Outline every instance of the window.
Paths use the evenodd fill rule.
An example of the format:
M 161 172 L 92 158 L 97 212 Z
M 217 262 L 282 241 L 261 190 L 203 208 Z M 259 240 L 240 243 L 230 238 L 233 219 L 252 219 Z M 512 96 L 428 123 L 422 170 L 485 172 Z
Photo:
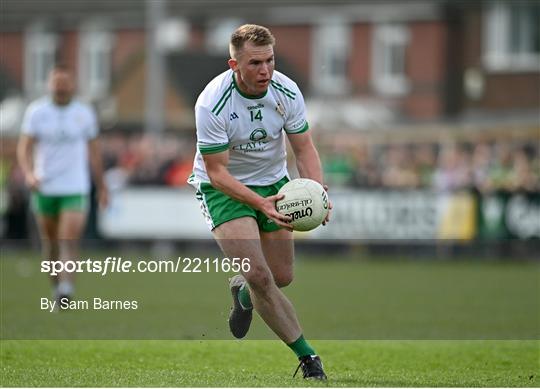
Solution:
M 323 94 L 340 94 L 347 93 L 347 66 L 351 41 L 350 27 L 342 20 L 334 18 L 328 18 L 326 21 L 318 26 L 315 31 L 313 41 L 314 45 L 313 50 L 314 59 L 312 69 L 312 78 L 314 87 L 317 92 Z
M 408 83 L 406 75 L 406 50 L 409 39 L 409 34 L 407 28 L 401 25 L 383 24 L 375 26 L 373 37 L 372 62 L 372 83 L 376 91 L 382 94 L 393 95 L 401 95 L 406 93 L 408 89 Z
M 169 18 L 160 22 L 157 28 L 157 45 L 161 53 L 180 51 L 186 48 L 189 42 L 190 32 L 190 26 L 188 22 L 181 18 Z
M 527 1 L 499 2 L 487 3 L 484 15 L 484 44 L 483 61 L 487 70 L 494 71 L 540 71 L 540 3 Z
M 206 35 L 206 48 L 211 53 L 222 54 L 228 56 L 229 54 L 229 44 L 231 35 L 237 28 L 243 24 L 242 20 L 234 18 L 224 18 L 226 19 L 218 20 L 212 19 L 207 26 Z
M 98 99 L 106 96 L 109 88 L 111 75 L 111 51 L 112 47 L 111 36 L 102 26 L 96 25 L 82 27 L 80 34 L 79 57 L 79 85 L 81 95 L 89 99 Z
M 47 82 L 48 74 L 53 67 L 55 62 L 56 49 L 57 43 L 56 35 L 38 26 L 33 26 L 26 32 L 25 39 L 25 88 L 27 96 L 31 98 L 44 94 L 47 89 Z

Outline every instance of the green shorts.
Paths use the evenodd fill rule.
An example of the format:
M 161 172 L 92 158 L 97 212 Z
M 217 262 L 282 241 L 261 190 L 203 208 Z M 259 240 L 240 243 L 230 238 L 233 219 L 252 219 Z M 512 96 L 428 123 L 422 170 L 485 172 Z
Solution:
M 264 232 L 273 232 L 281 228 L 273 221 L 266 216 L 263 212 L 254 209 L 248 205 L 233 199 L 222 192 L 216 189 L 210 183 L 201 183 L 196 193 L 196 197 L 200 204 L 203 215 L 208 225 L 211 230 L 228 221 L 246 216 L 255 218 L 260 230 Z M 249 188 L 263 197 L 267 197 L 278 193 L 279 189 L 289 181 L 286 176 L 274 184 L 266 186 L 247 186 Z
M 88 208 L 88 204 L 89 196 L 84 194 L 66 195 L 45 195 L 38 192 L 32 192 L 32 208 L 36 213 L 51 216 L 56 216 L 65 211 L 71 211 L 86 212 Z

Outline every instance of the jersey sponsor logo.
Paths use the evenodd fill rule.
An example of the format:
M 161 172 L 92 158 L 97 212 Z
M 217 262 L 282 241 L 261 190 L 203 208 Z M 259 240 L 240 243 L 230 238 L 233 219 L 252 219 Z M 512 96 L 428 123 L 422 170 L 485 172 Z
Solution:
M 52 127 L 45 130 L 45 135 L 44 139 L 49 142 L 59 143 L 67 143 L 72 142 L 78 139 L 76 131 L 71 130 L 64 127 Z
M 86 121 L 84 116 L 82 114 L 78 114 L 75 119 L 77 124 L 80 126 L 84 126 Z
M 260 103 L 256 104 L 258 105 L 250 106 L 247 107 L 248 110 L 252 110 L 264 108 L 264 104 Z
M 267 142 L 269 141 L 265 140 L 267 137 L 267 131 L 263 128 L 257 128 L 251 132 L 249 139 L 251 141 L 246 143 L 235 145 L 231 148 L 236 151 L 241 151 L 245 153 L 252 152 L 258 152 L 265 151 Z
M 299 130 L 305 126 L 306 122 L 306 120 L 304 119 L 302 119 L 298 121 L 294 123 L 293 123 L 291 131 L 294 131 Z
M 267 133 L 265 129 L 261 128 L 256 128 L 258 129 L 253 130 L 251 134 L 250 135 L 250 140 L 253 141 L 259 141 L 264 139 L 267 137 Z

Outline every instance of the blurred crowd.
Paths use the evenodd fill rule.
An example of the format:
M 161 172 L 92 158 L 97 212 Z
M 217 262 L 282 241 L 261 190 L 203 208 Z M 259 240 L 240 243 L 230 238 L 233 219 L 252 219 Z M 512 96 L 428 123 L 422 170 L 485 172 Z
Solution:
M 538 140 L 516 141 L 495 138 L 491 140 L 455 142 L 376 143 L 357 138 L 351 139 L 335 136 L 316 140 L 323 165 L 326 181 L 330 187 L 343 187 L 404 190 L 413 189 L 428 189 L 440 191 L 476 190 L 482 193 L 497 191 L 517 191 L 540 192 L 540 147 Z M 160 136 L 152 134 L 112 132 L 103 134 L 101 138 L 105 175 L 110 190 L 115 191 L 125 187 L 157 186 L 174 188 L 186 186 L 186 182 L 191 172 L 196 145 L 192 135 L 164 134 Z M 3 216 L 0 223 L 0 231 L 8 237 L 26 236 L 29 194 L 21 171 L 16 162 L 16 138 L 4 138 L 2 142 L 2 152 L 0 160 L 0 212 Z M 295 176 L 292 153 L 289 153 L 291 175 Z
M 406 144 L 372 143 L 356 138 L 333 137 L 325 139 L 316 139 L 324 170 L 325 179 L 330 186 L 344 186 L 360 188 L 423 189 L 446 191 L 464 189 L 474 189 L 484 192 L 501 190 L 508 191 L 540 191 L 540 145 L 535 141 L 519 142 L 493 139 L 477 142 L 418 142 Z M 180 136 L 176 134 L 164 134 L 160 136 L 152 134 L 115 132 L 102 134 L 101 141 L 105 173 L 109 187 L 113 190 L 128 186 L 157 186 L 182 187 L 191 173 L 196 144 L 192 136 Z M 16 199 L 24 190 L 24 180 L 15 162 L 15 139 L 3 141 L 4 148 L 2 158 L 1 183 Z
M 476 142 L 447 142 L 439 143 L 419 142 L 407 144 L 376 144 L 334 136 L 327 141 L 319 140 L 318 145 L 324 169 L 326 182 L 333 186 L 345 186 L 361 188 L 430 189 L 445 191 L 464 189 L 474 189 L 484 192 L 501 190 L 508 191 L 540 191 L 540 149 L 537 142 L 511 142 L 495 139 Z M 105 167 L 109 185 L 115 188 L 127 185 L 160 185 L 176 187 L 183 186 L 191 173 L 195 147 L 194 140 L 173 135 L 157 136 L 138 134 L 127 136 L 122 133 L 104 136 L 103 145 Z
M 505 140 L 494 140 L 475 142 L 459 142 L 396 144 L 371 144 L 359 142 L 347 142 L 335 138 L 332 144 L 321 147 L 321 157 L 325 172 L 325 179 L 331 185 L 367 188 L 413 189 L 420 188 L 448 191 L 464 189 L 475 189 L 481 192 L 499 191 L 540 191 L 540 148 L 538 142 L 509 142 Z
M 186 185 L 186 181 L 192 172 L 193 160 L 196 146 L 194 140 L 182 138 L 176 135 L 167 134 L 160 136 L 152 134 L 134 134 L 128 135 L 120 133 L 103 135 L 101 142 L 102 146 L 105 176 L 109 186 L 112 190 L 127 186 L 161 186 L 178 187 Z

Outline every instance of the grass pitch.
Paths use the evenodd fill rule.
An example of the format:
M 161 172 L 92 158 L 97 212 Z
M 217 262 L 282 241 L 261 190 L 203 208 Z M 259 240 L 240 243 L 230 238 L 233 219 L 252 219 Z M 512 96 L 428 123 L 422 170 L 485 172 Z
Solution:
M 539 341 L 313 341 L 314 346 L 323 357 L 329 379 L 327 383 L 305 381 L 299 377 L 291 378 L 296 365 L 294 355 L 278 341 L 3 341 L 1 349 L 2 373 L 2 386 L 92 386 L 180 387 L 191 386 L 227 387 L 302 386 L 363 387 L 369 386 L 398 387 L 414 386 L 475 387 L 534 387 L 539 385 Z
M 296 267 L 296 281 L 284 291 L 294 303 L 307 338 L 321 356 L 329 377 L 328 383 L 309 382 L 291 377 L 298 362 L 289 349 L 275 338 L 256 315 L 247 340 L 231 341 L 226 322 L 230 299 L 225 274 L 132 274 L 101 277 L 90 274 L 78 275 L 77 296 L 81 298 L 100 297 L 140 299 L 140 309 L 134 312 L 72 312 L 52 314 L 39 310 L 39 298 L 50 294 L 46 276 L 40 272 L 36 254 L 3 252 L 1 264 L 1 331 L 0 353 L 2 386 L 137 386 L 141 387 L 200 386 L 220 387 L 331 386 L 335 387 L 396 386 L 536 387 L 540 385 L 539 268 L 538 263 L 512 262 L 507 263 L 468 261 L 455 262 L 381 261 L 355 258 L 315 260 L 311 257 L 300 258 Z M 95 257 L 104 257 L 105 253 L 95 253 Z

